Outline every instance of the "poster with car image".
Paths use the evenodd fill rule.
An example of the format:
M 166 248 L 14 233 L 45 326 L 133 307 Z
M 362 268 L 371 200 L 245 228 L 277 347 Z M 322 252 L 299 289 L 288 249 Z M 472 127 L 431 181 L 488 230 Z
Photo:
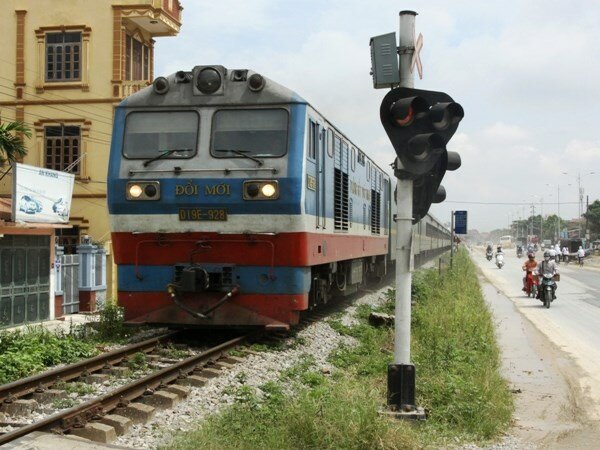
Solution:
M 51 223 L 68 223 L 75 176 L 69 173 L 22 164 L 16 162 L 13 167 L 13 200 L 12 213 L 14 222 Z

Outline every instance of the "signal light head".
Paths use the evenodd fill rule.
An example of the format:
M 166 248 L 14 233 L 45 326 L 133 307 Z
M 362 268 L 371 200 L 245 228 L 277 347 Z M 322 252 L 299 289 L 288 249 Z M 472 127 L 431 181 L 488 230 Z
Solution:
M 429 104 L 421 97 L 416 96 L 411 98 L 401 99 L 393 103 L 390 108 L 391 116 L 395 125 L 403 127 L 411 125 L 415 119 L 420 119 L 426 114 L 429 109 Z
M 464 117 L 464 110 L 460 104 L 452 102 L 446 102 L 444 103 L 437 103 L 431 107 L 429 114 L 433 127 L 437 130 L 445 130 L 451 126 L 457 125 Z

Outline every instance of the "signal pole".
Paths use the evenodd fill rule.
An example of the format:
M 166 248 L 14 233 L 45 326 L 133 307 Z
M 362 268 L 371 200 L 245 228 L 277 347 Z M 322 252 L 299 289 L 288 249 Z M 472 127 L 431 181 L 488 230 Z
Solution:
M 398 405 L 404 410 L 396 412 L 415 418 L 424 418 L 424 411 L 415 406 L 415 387 L 416 379 L 415 368 L 411 361 L 411 292 L 413 263 L 412 246 L 413 196 L 413 179 L 398 178 L 396 194 L 397 207 L 396 224 L 396 274 L 394 363 L 388 366 L 388 404 Z M 414 88 L 414 76 L 409 69 L 414 51 L 415 25 L 416 12 L 410 11 L 400 11 L 399 65 L 400 87 Z
M 413 11 L 400 11 L 400 42 L 397 48 L 395 32 L 370 38 L 373 84 L 375 89 L 391 88 L 382 101 L 380 109 L 380 120 L 395 150 L 394 172 L 397 179 L 396 197 L 397 211 L 395 215 L 396 229 L 396 277 L 394 362 L 388 365 L 388 398 L 389 414 L 400 418 L 425 419 L 424 409 L 415 405 L 415 367 L 411 362 L 411 291 L 413 266 L 412 243 L 413 226 L 426 216 L 432 203 L 439 203 L 445 200 L 446 192 L 441 182 L 447 170 L 456 170 L 461 166 L 460 154 L 447 151 L 446 145 L 453 135 L 464 115 L 463 108 L 446 93 L 415 89 L 411 67 L 416 67 L 421 77 L 422 69 L 419 52 L 423 44 L 422 34 L 415 40 L 415 17 L 417 13 Z

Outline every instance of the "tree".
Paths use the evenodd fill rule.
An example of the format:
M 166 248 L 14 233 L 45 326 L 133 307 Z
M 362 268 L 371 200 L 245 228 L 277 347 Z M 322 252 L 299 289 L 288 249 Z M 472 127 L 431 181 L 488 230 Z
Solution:
M 31 132 L 27 126 L 22 122 L 18 121 L 14 122 L 0 123 L 0 165 L 3 165 L 7 162 L 12 163 L 25 156 L 27 152 L 21 135 L 31 138 Z
M 600 234 L 600 200 L 596 200 L 588 206 L 587 212 L 583 214 L 583 215 L 587 220 L 591 235 L 598 237 Z

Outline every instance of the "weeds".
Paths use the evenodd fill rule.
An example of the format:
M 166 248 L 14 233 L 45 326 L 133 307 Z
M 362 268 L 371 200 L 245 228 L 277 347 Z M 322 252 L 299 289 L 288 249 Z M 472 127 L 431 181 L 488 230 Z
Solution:
M 76 405 L 78 403 L 73 399 L 69 397 L 68 397 L 66 398 L 60 398 L 53 400 L 52 405 L 54 408 L 59 409 L 65 409 L 70 408 Z
M 0 332 L 0 384 L 7 383 L 33 374 L 41 371 L 48 367 L 63 363 L 71 363 L 81 359 L 96 355 L 98 352 L 93 343 L 83 341 L 69 335 L 49 331 L 41 326 L 31 326 L 23 330 Z
M 82 396 L 94 393 L 95 389 L 92 385 L 82 382 L 66 382 L 62 381 L 54 384 L 51 388 L 61 390 L 69 394 L 75 393 L 78 396 Z
M 97 334 L 96 339 L 105 342 L 119 342 L 128 337 L 132 332 L 124 326 L 124 309 L 113 302 L 106 302 L 99 311 L 98 316 L 98 321 L 96 324 L 96 328 Z
M 371 327 L 366 319 L 373 309 L 368 306 L 357 307 L 357 326 L 345 326 L 338 320 L 330 320 L 331 326 L 339 332 L 357 339 L 357 346 L 342 346 L 332 353 L 329 361 L 339 369 L 330 378 L 314 371 L 314 360 L 309 354 L 299 363 L 282 372 L 279 383 L 267 383 L 255 391 L 246 385 L 231 391 L 237 402 L 219 415 L 211 416 L 197 431 L 181 435 L 167 448 L 250 449 L 397 449 L 438 448 L 470 441 L 482 442 L 500 434 L 508 425 L 512 410 L 512 400 L 505 383 L 498 374 L 499 354 L 494 338 L 492 322 L 479 288 L 474 268 L 466 255 L 458 253 L 453 270 L 440 275 L 435 271 L 426 271 L 414 276 L 413 293 L 414 302 L 412 355 L 417 369 L 417 403 L 427 408 L 429 419 L 417 427 L 403 421 L 390 421 L 377 413 L 386 403 L 386 365 L 392 361 L 393 329 Z M 295 381 L 304 387 L 293 400 L 284 394 L 281 384 Z M 376 310 L 393 314 L 395 292 L 391 290 L 387 292 L 388 301 Z

